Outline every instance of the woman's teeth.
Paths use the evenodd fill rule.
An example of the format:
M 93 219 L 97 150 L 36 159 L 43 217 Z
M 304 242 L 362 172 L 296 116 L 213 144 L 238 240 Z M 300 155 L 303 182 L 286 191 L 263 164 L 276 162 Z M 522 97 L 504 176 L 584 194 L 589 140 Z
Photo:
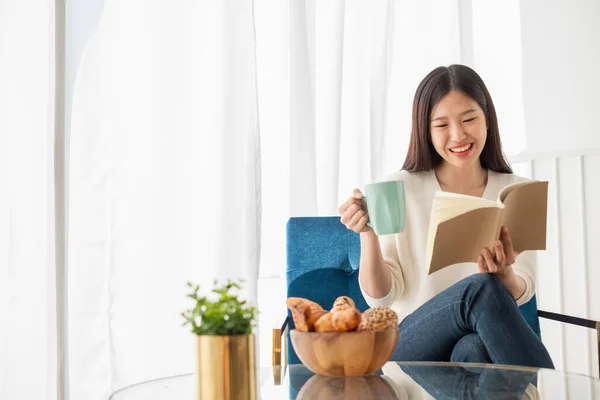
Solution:
M 470 149 L 472 145 L 473 144 L 468 144 L 464 146 L 459 148 L 453 148 L 449 150 L 455 153 L 463 152 Z

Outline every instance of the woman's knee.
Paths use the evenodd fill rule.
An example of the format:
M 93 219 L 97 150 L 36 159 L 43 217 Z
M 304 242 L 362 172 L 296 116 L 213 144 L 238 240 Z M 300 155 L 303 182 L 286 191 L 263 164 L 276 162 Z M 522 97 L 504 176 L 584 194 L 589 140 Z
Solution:
M 489 273 L 476 273 L 465 278 L 465 280 L 471 285 L 480 285 L 478 286 L 494 285 L 497 283 L 499 283 L 497 279 L 493 274 Z
M 475 291 L 477 293 L 485 294 L 486 296 L 499 297 L 503 297 L 512 300 L 512 297 L 508 291 L 495 275 L 488 273 L 478 273 L 465 278 L 468 289 Z
M 452 352 L 451 357 L 451 362 L 487 363 L 492 363 L 488 352 L 483 342 L 477 334 L 471 333 L 460 339 L 456 344 Z

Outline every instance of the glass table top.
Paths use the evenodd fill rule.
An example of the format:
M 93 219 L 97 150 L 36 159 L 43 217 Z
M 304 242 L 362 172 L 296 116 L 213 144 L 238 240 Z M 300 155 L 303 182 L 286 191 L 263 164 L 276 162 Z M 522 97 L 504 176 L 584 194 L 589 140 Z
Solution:
M 517 399 L 576 399 L 587 400 L 600 399 L 600 380 L 592 377 L 552 370 L 481 364 L 433 363 L 413 362 L 388 362 L 377 374 L 355 377 L 329 377 L 316 375 L 302 365 L 263 368 L 259 370 L 257 399 L 267 400 L 278 399 L 318 400 L 323 399 Z M 110 400 L 156 400 L 169 399 L 196 400 L 196 382 L 194 374 L 162 378 L 133 385 L 122 389 L 111 395 Z

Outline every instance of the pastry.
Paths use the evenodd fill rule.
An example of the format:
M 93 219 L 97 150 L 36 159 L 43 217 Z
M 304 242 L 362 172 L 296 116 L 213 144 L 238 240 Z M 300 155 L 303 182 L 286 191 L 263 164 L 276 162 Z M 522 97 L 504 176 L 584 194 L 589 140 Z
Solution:
M 309 330 L 307 322 L 304 313 L 295 308 L 290 308 L 295 327 L 296 330 L 302 332 L 308 332 Z
M 346 296 L 339 296 L 335 301 L 333 305 L 333 307 L 331 311 L 340 311 L 346 309 L 350 307 L 355 307 L 355 303 L 354 302 L 350 297 Z
M 304 298 L 298 297 L 289 297 L 286 302 L 288 307 L 289 308 L 296 307 L 300 307 L 304 310 L 308 309 L 312 311 L 318 310 L 322 310 L 323 308 L 319 304 Z
M 379 306 L 366 310 L 362 315 L 361 322 L 357 330 L 360 331 L 379 331 L 398 326 L 398 318 L 396 313 L 388 307 Z
M 356 307 L 350 307 L 340 311 L 333 312 L 333 325 L 336 331 L 341 332 L 345 332 L 354 331 L 359 325 L 361 321 L 361 313 Z
M 306 323 L 309 331 L 315 331 L 315 327 L 314 326 L 316 321 L 322 317 L 323 315 L 328 313 L 328 311 L 321 309 L 322 310 L 309 311 L 308 315 L 306 318 Z
M 350 307 L 343 310 L 328 312 L 319 318 L 314 324 L 314 330 L 317 332 L 347 332 L 355 330 L 359 326 L 361 319 L 361 314 L 359 310 L 354 307 Z
M 319 304 L 303 298 L 297 297 L 291 297 L 286 300 L 286 303 L 291 312 L 296 330 L 303 332 L 308 332 L 314 330 L 314 322 L 326 312 Z

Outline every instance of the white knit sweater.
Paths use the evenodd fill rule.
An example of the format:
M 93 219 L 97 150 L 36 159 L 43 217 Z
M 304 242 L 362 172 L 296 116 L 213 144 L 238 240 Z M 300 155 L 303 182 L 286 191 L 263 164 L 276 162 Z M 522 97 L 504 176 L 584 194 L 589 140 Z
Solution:
M 401 171 L 392 174 L 386 180 L 404 180 L 407 219 L 404 232 L 398 234 L 384 235 L 379 237 L 384 260 L 392 275 L 392 284 L 390 292 L 384 298 L 374 298 L 368 295 L 361 285 L 361 291 L 368 305 L 372 307 L 379 306 L 388 306 L 397 313 L 400 321 L 443 290 L 466 277 L 478 272 L 477 263 L 462 263 L 453 265 L 429 275 L 426 263 L 426 247 L 432 201 L 436 191 L 442 191 L 433 170 L 425 172 L 413 173 Z M 527 251 L 519 254 L 513 267 L 515 273 L 523 278 L 526 284 L 526 292 L 516 301 L 519 306 L 531 299 L 535 292 L 536 270 L 536 261 L 535 252 Z M 497 200 L 499 193 L 505 186 L 526 179 L 513 174 L 505 174 L 489 171 L 487 185 L 482 198 Z

